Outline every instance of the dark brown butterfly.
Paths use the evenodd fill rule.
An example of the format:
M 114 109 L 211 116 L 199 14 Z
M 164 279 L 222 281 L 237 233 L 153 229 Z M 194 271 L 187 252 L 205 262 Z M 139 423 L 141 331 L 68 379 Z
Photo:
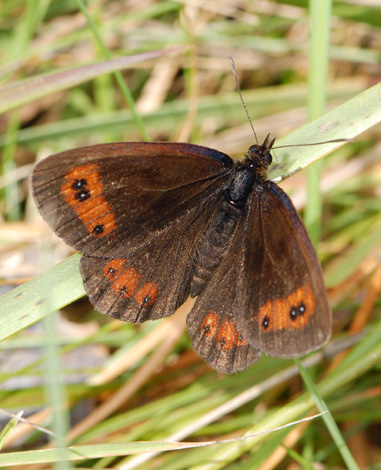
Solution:
M 181 143 L 118 143 L 79 148 L 51 156 L 37 164 L 32 175 L 33 194 L 39 210 L 52 229 L 70 245 L 83 252 L 80 267 L 85 287 L 91 302 L 99 311 L 114 318 L 135 323 L 170 316 L 190 296 L 197 296 L 196 303 L 186 319 L 194 350 L 216 370 L 225 373 L 241 371 L 257 360 L 260 352 L 279 357 L 301 356 L 323 345 L 331 335 L 331 316 L 319 261 L 303 224 L 287 195 L 274 183 L 268 180 L 267 169 L 272 160 L 271 151 L 274 141 L 267 137 L 263 144 L 250 146 L 242 162 L 236 162 L 222 152 L 200 146 Z

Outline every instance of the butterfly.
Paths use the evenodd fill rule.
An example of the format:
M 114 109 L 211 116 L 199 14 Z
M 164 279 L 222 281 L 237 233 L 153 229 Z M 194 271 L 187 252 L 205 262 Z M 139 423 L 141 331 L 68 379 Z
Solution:
M 227 374 L 244 370 L 259 358 L 260 353 L 278 357 L 299 357 L 323 345 L 331 335 L 332 321 L 320 264 L 306 230 L 292 202 L 282 189 L 268 179 L 268 168 L 272 161 L 271 150 L 275 142 L 268 135 L 262 144 L 251 145 L 242 161 L 235 161 L 225 154 L 202 146 L 183 143 L 145 142 L 111 143 L 69 150 L 46 158 L 35 166 L 31 179 L 33 196 L 40 213 L 56 234 L 72 247 L 82 251 L 80 269 L 85 289 L 91 302 L 98 311 L 119 320 L 137 323 L 169 316 L 191 296 L 197 299 L 186 319 L 193 349 L 215 370 Z

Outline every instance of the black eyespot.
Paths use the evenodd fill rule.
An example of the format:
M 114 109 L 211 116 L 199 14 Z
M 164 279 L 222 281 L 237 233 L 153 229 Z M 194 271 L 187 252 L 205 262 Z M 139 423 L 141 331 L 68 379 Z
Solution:
M 87 186 L 87 180 L 85 179 L 77 179 L 73 182 L 72 187 L 72 189 L 81 189 Z
M 224 346 L 226 341 L 225 338 L 221 338 L 219 342 L 220 346 L 223 347 Z
M 115 268 L 111 267 L 109 267 L 107 272 L 109 273 L 107 274 L 114 274 L 116 272 Z
M 265 316 L 262 321 L 262 326 L 264 330 L 268 329 L 268 328 L 270 325 L 270 320 L 268 316 Z
M 151 297 L 147 295 L 143 298 L 142 303 L 145 304 L 149 304 L 151 301 Z
M 104 225 L 100 224 L 98 225 L 97 225 L 93 228 L 92 233 L 95 235 L 99 235 L 103 233 L 104 231 Z
M 210 330 L 210 326 L 211 325 L 207 324 L 203 327 L 204 333 L 205 333 L 207 334 Z
M 297 309 L 294 305 L 292 308 L 291 306 L 290 313 L 290 317 L 292 321 L 295 321 L 297 317 L 298 313 Z
M 87 200 L 90 196 L 90 191 L 84 188 L 79 190 L 75 193 L 75 199 L 80 200 L 78 201 L 83 201 Z
M 303 316 L 305 312 L 306 309 L 304 304 L 302 301 L 298 306 L 298 314 L 301 316 Z

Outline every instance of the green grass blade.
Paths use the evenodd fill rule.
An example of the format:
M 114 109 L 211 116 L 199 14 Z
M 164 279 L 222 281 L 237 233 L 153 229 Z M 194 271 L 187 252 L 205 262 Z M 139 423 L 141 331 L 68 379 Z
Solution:
M 40 320 L 46 315 L 61 308 L 66 305 L 80 298 L 85 294 L 78 266 L 79 264 L 80 255 L 76 254 L 69 258 L 30 281 L 13 290 L 0 298 L 0 341 Z M 44 286 L 48 283 L 51 289 L 49 293 L 49 300 L 45 296 L 46 289 Z M 48 306 L 46 309 L 46 302 Z
M 147 141 L 151 140 L 149 138 L 142 119 L 136 109 L 134 100 L 132 95 L 120 71 L 115 71 L 114 74 L 117 82 L 127 102 L 133 116 L 134 121 L 136 125 L 139 130 L 143 140 Z M 76 0 L 79 8 L 85 16 L 90 27 L 98 44 L 102 51 L 104 55 L 107 59 L 111 59 L 111 55 L 104 43 L 101 36 L 98 31 L 91 17 L 88 13 L 82 0 Z
M 329 56 L 330 31 L 331 11 L 331 0 L 311 0 L 310 5 L 310 25 L 311 29 L 310 36 L 309 65 L 308 84 L 309 88 L 308 103 L 308 114 L 309 120 L 313 120 L 324 113 L 326 101 L 326 85 Z M 314 245 L 319 241 L 321 229 L 322 209 L 322 197 L 320 188 L 320 184 L 322 169 L 322 162 L 315 164 L 308 169 L 307 202 L 304 218 L 308 232 Z
M 313 143 L 342 138 L 353 138 L 375 125 L 381 121 L 381 83 L 372 87 L 329 112 L 297 129 L 278 141 L 274 146 Z M 341 145 L 341 142 L 308 147 L 292 147 L 273 151 L 274 163 L 270 169 L 270 178 L 289 175 L 309 165 Z
M 358 466 L 351 453 L 333 417 L 310 376 L 299 359 L 293 359 L 305 384 L 314 401 L 319 412 L 325 412 L 322 417 L 346 465 L 349 470 L 358 470 Z

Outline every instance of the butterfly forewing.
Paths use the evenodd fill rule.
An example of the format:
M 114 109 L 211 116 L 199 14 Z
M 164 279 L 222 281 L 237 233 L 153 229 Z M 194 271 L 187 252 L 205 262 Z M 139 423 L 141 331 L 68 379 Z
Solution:
M 40 162 L 36 167 L 32 176 L 33 195 L 40 211 L 53 230 L 69 244 L 89 255 L 112 258 L 126 256 L 137 249 L 141 249 L 163 233 L 172 225 L 184 223 L 189 213 L 201 210 L 206 201 L 222 191 L 232 162 L 226 155 L 203 147 L 182 144 L 119 143 L 107 145 L 107 155 L 103 146 L 86 147 L 52 156 Z
M 245 231 L 244 249 L 239 277 L 241 281 L 241 295 L 237 296 L 236 308 L 238 325 L 248 341 L 259 348 L 262 352 L 275 356 L 285 357 L 300 356 L 322 345 L 329 338 L 331 331 L 331 316 L 320 266 L 311 242 L 300 218 L 288 197 L 278 186 L 268 180 L 263 189 L 253 192 L 250 207 L 249 225 Z

